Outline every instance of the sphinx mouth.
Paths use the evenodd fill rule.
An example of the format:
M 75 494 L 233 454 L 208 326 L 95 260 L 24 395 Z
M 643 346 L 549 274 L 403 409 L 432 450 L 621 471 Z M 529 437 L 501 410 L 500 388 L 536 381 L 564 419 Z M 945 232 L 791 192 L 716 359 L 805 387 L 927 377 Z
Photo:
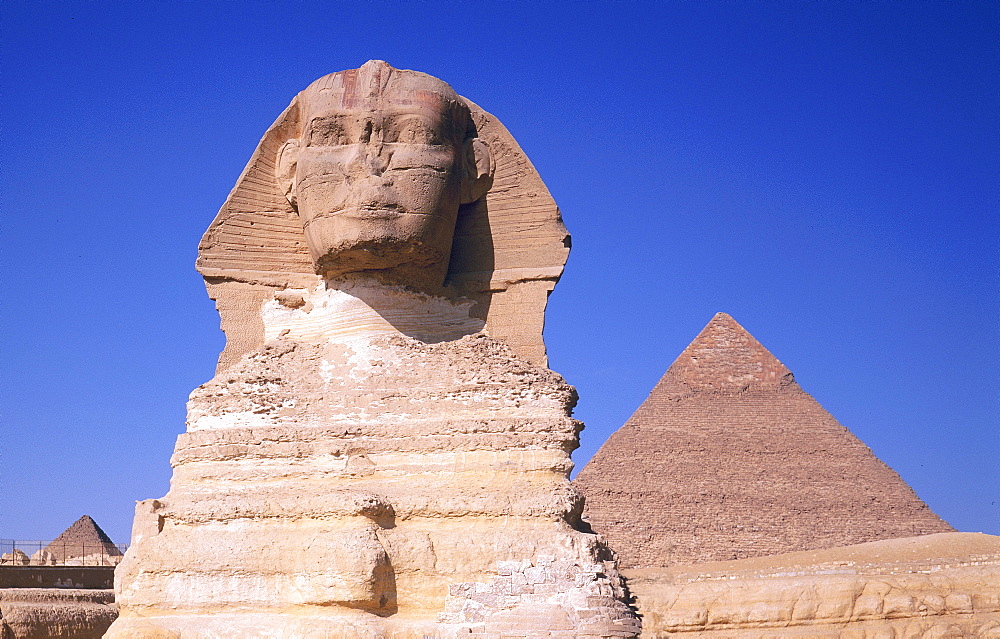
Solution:
M 376 202 L 365 202 L 356 205 L 352 208 L 362 211 L 385 212 L 392 212 L 400 214 L 405 213 L 405 211 L 402 206 L 396 203 Z
M 397 219 L 409 213 L 400 206 L 396 204 L 386 203 L 362 203 L 364 204 L 350 205 L 328 211 L 314 217 L 313 219 L 329 218 L 333 217 L 359 219 L 369 220 L 378 219 L 384 219 L 388 220 Z
M 345 207 L 341 215 L 348 217 L 354 217 L 366 219 L 393 219 L 398 218 L 408 213 L 403 207 L 396 203 L 374 202 L 365 202 L 363 203 Z

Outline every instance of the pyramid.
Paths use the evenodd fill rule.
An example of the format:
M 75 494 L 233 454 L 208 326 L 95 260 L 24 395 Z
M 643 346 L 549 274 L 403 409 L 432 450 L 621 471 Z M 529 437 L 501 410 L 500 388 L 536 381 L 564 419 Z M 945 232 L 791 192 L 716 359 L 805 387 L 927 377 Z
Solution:
M 63 532 L 43 550 L 53 555 L 58 563 L 63 563 L 67 561 L 97 555 L 104 555 L 110 557 L 120 557 L 122 553 L 109 537 L 90 516 L 84 515 Z
M 626 424 L 609 438 L 573 482 L 586 496 L 585 517 L 619 554 L 624 568 L 641 568 L 748 558 L 954 530 L 926 506 L 906 483 L 797 384 L 791 372 L 730 316 L 719 312 L 681 354 Z

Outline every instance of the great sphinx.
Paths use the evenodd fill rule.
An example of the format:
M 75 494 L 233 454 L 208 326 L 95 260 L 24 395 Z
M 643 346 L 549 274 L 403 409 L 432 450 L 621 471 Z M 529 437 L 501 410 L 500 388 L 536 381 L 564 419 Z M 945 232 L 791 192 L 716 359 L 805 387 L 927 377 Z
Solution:
M 200 245 L 197 265 L 220 314 L 227 341 L 214 378 L 190 395 L 187 428 L 174 449 L 172 485 L 166 497 L 137 503 L 132 545 L 115 575 L 120 614 L 108 637 L 448 637 L 480 632 L 513 636 L 628 637 L 638 634 L 639 621 L 627 604 L 613 554 L 581 519 L 582 499 L 567 479 L 582 425 L 571 417 L 576 392 L 547 365 L 542 333 L 545 305 L 567 259 L 570 240 L 555 204 L 534 168 L 500 122 L 437 78 L 372 60 L 360 68 L 324 76 L 300 93 L 270 127 Z

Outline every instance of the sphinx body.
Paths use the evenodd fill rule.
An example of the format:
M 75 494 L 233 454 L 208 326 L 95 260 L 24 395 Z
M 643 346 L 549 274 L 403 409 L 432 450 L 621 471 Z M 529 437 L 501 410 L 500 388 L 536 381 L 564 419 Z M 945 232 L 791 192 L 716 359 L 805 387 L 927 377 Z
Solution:
M 565 263 L 569 242 L 556 207 L 531 166 L 500 123 L 439 80 L 374 61 L 356 70 L 332 74 L 310 85 L 272 126 L 201 245 L 198 265 L 222 317 L 227 343 L 215 377 L 190 395 L 187 431 L 177 439 L 170 492 L 163 498 L 138 503 L 131 547 L 115 576 L 120 615 L 109 637 L 447 637 L 479 631 L 517 636 L 635 636 L 640 625 L 625 601 L 613 554 L 581 523 L 582 500 L 567 480 L 582 424 L 571 418 L 575 390 L 546 367 L 540 328 L 546 299 Z

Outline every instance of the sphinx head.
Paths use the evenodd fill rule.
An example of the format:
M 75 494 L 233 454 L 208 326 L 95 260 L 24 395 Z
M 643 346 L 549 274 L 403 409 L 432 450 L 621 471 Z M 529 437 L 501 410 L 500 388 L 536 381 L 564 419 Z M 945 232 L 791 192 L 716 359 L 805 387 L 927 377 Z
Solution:
M 362 271 L 386 281 L 429 291 L 441 286 L 446 275 L 459 207 L 483 197 L 491 184 L 489 148 L 479 140 L 467 105 L 448 84 L 423 73 L 396 69 L 381 61 L 370 61 L 358 69 L 334 73 L 317 80 L 299 95 L 300 134 L 281 145 L 276 162 L 276 177 L 287 198 L 298 211 L 317 272 L 329 278 Z

